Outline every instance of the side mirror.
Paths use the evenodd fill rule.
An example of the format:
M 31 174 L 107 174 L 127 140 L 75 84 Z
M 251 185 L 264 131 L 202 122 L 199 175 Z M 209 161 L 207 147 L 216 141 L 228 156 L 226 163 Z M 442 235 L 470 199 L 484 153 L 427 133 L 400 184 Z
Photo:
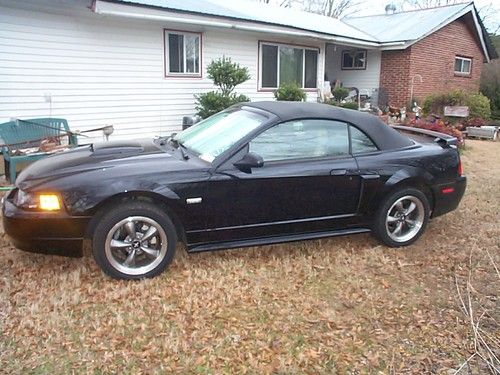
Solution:
M 251 169 L 254 168 L 258 168 L 263 166 L 264 162 L 263 158 L 259 155 L 251 152 L 249 152 L 240 160 L 234 163 L 233 165 L 237 168 L 246 173 L 251 173 Z

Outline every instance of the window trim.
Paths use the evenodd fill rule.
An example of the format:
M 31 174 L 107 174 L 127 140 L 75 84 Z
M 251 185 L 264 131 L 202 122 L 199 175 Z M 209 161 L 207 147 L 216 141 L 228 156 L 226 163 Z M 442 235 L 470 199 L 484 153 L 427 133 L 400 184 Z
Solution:
M 381 151 L 378 145 L 373 141 L 372 137 L 358 127 L 351 123 L 348 123 L 349 127 L 348 129 L 349 135 L 349 152 L 353 157 L 358 156 L 377 153 Z M 376 150 L 361 152 L 354 153 L 352 147 L 352 128 L 354 128 L 367 137 L 370 142 L 375 146 Z
M 349 150 L 348 154 L 333 156 L 315 156 L 291 159 L 274 160 L 270 161 L 265 161 L 264 166 L 265 167 L 270 164 L 272 165 L 279 164 L 291 164 L 299 162 L 330 160 L 337 160 L 367 156 L 383 153 L 378 145 L 374 142 L 371 136 L 357 126 L 350 122 L 336 119 L 317 117 L 303 118 L 302 120 L 321 120 L 334 121 L 346 124 L 348 128 Z M 356 153 L 353 153 L 352 146 L 352 141 L 351 128 L 354 127 L 368 138 L 376 148 L 376 150 Z M 231 156 L 226 160 L 230 160 L 245 148 L 248 153 L 250 150 L 250 143 L 257 137 L 266 131 L 276 126 L 294 120 L 288 120 L 286 121 L 282 121 L 277 123 L 269 124 L 259 131 L 249 135 L 250 138 L 245 141 L 242 147 L 237 146 L 237 151 L 231 154 Z
M 351 132 L 350 127 L 354 126 L 349 122 L 337 119 L 326 118 L 318 117 L 308 117 L 304 118 L 293 120 L 294 119 L 278 122 L 266 127 L 256 134 L 250 139 L 246 142 L 244 147 L 247 147 L 247 151 L 250 152 L 250 144 L 254 139 L 258 137 L 265 132 L 279 125 L 299 120 L 299 121 L 304 120 L 319 120 L 336 122 L 341 123 L 347 126 L 348 146 L 348 152 L 347 154 L 331 156 L 311 156 L 291 159 L 287 159 L 273 160 L 264 161 L 264 167 L 270 163 L 275 164 L 293 163 L 300 162 L 310 161 L 331 160 L 336 160 L 350 158 L 354 158 L 354 155 L 352 154 L 351 141 Z M 374 144 L 378 150 L 378 146 L 374 142 Z M 365 132 L 362 133 L 366 134 Z
M 453 67 L 454 73 L 455 76 L 468 77 L 470 77 L 472 73 L 473 62 L 473 58 L 471 57 L 464 56 L 460 55 L 455 55 Z M 470 63 L 468 72 L 456 71 L 455 69 L 455 65 L 457 60 L 461 60 L 462 61 L 461 66 L 462 69 L 463 67 L 463 61 L 469 61 Z
M 257 92 L 273 92 L 279 88 L 279 77 L 280 79 L 279 70 L 280 66 L 279 65 L 280 60 L 279 47 L 281 46 L 302 49 L 304 52 L 302 57 L 303 65 L 303 70 L 302 75 L 303 85 L 305 84 L 305 50 L 317 51 L 316 81 L 316 86 L 318 86 L 318 75 L 320 63 L 319 55 L 321 50 L 319 47 L 297 44 L 284 43 L 272 41 L 262 40 L 258 40 L 258 52 L 257 87 Z M 278 87 L 270 88 L 272 87 L 262 87 L 262 76 L 263 78 L 262 69 L 263 65 L 262 58 L 262 52 L 263 50 L 262 45 L 269 45 L 278 47 L 277 66 L 277 79 Z M 308 92 L 317 92 L 318 87 L 313 88 L 309 88 L 301 87 L 303 91 Z
M 185 31 L 187 30 L 170 29 L 164 28 L 163 31 L 164 62 L 164 78 L 203 78 L 203 53 L 203 35 L 201 32 Z M 199 72 L 195 73 L 178 73 L 169 71 L 169 45 L 168 36 L 169 34 L 186 35 L 194 35 L 199 37 Z M 185 48 L 183 48 L 184 60 L 184 66 L 187 64 L 185 56 L 186 52 Z
M 341 70 L 366 70 L 367 68 L 367 50 L 365 49 L 343 49 L 341 55 L 341 60 L 340 62 Z M 359 52 L 363 52 L 364 54 L 364 66 L 362 67 L 344 67 L 343 63 L 344 61 L 344 54 L 352 52 L 352 51 Z

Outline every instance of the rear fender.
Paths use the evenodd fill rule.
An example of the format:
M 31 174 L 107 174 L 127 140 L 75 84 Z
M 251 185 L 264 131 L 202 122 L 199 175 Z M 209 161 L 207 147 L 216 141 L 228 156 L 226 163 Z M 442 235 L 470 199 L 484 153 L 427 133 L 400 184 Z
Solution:
M 429 186 L 432 184 L 433 176 L 428 172 L 423 169 L 414 167 L 407 168 L 401 169 L 396 172 L 388 179 L 384 185 L 384 189 L 387 191 L 391 190 L 397 185 L 405 181 L 407 182 L 418 181 L 425 184 Z
M 425 193 L 428 198 L 431 209 L 433 206 L 434 198 L 431 188 L 433 179 L 431 174 L 422 169 L 413 167 L 414 168 L 409 168 L 401 169 L 396 172 L 380 186 L 374 194 L 370 197 L 364 197 L 366 200 L 366 213 L 368 217 L 372 217 L 380 206 L 380 203 L 384 201 L 393 192 L 403 188 L 410 187 L 418 189 Z M 375 204 L 367 202 L 376 202 Z

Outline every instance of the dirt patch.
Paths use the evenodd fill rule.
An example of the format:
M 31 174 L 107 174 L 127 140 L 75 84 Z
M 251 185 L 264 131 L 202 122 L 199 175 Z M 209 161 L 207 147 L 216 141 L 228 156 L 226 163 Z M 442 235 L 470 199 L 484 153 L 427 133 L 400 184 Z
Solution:
M 171 373 L 321 373 L 454 373 L 475 351 L 476 336 L 458 298 L 457 286 L 476 317 L 494 354 L 499 357 L 499 297 L 500 283 L 492 263 L 500 264 L 499 239 L 500 166 L 498 161 L 500 143 L 469 141 L 462 159 L 469 183 L 465 198 L 457 211 L 432 221 L 425 235 L 415 244 L 405 249 L 394 250 L 380 245 L 369 234 L 248 249 L 188 255 L 181 248 L 168 271 L 156 279 L 137 282 L 118 282 L 105 277 L 90 258 L 74 259 L 25 253 L 11 247 L 3 236 L 0 240 L 0 373 Z M 461 373 L 483 373 L 489 369 L 477 354 L 462 368 Z M 479 348 L 484 357 L 487 350 Z

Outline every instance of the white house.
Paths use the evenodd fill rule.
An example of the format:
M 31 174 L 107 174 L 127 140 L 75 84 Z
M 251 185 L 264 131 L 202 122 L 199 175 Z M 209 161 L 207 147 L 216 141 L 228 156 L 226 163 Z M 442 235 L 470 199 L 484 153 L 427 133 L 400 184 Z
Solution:
M 72 129 L 86 130 L 110 124 L 116 129 L 112 139 L 171 134 L 180 129 L 183 116 L 195 113 L 194 94 L 212 90 L 212 83 L 206 76 L 206 67 L 209 62 L 224 55 L 249 68 L 251 79 L 238 87 L 238 91 L 255 100 L 273 99 L 273 90 L 284 80 L 296 80 L 306 90 L 310 101 L 316 101 L 325 80 L 340 80 L 347 86 L 355 86 L 376 98 L 380 83 L 382 51 L 407 48 L 411 40 L 383 40 L 342 21 L 308 13 L 240 0 L 0 0 L 0 124 L 13 118 L 60 117 L 67 118 Z M 433 25 L 427 25 L 428 31 L 444 20 L 440 19 Z M 94 138 L 99 139 L 102 135 L 95 133 Z

